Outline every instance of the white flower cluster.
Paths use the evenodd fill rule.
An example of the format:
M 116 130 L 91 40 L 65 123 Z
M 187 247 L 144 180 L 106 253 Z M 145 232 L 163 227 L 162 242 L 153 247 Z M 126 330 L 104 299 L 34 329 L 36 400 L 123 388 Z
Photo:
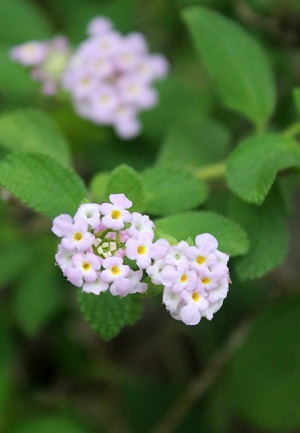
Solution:
M 196 325 L 203 316 L 210 320 L 215 312 L 220 308 L 228 292 L 229 274 L 227 264 L 228 256 L 217 249 L 218 244 L 215 238 L 209 234 L 197 235 L 195 247 L 182 240 L 177 246 L 170 246 L 166 239 L 159 239 L 154 243 L 154 225 L 148 216 L 135 212 L 131 213 L 127 210 L 133 203 L 123 194 L 110 194 L 110 203 L 97 204 L 91 203 L 81 205 L 73 218 L 69 215 L 63 214 L 54 219 L 52 230 L 61 239 L 56 256 L 56 261 L 63 273 L 70 282 L 85 292 L 97 295 L 108 290 L 115 296 L 123 297 L 135 293 L 146 293 L 148 286 L 143 280 L 148 274 L 154 284 L 163 286 L 163 302 L 173 317 L 189 325 Z

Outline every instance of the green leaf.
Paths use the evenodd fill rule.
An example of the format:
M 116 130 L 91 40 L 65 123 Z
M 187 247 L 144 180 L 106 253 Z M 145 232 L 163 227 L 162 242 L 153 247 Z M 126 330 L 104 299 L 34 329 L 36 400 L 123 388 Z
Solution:
M 68 145 L 63 136 L 59 131 L 51 118 L 41 111 L 34 109 L 27 109 L 25 110 L 18 110 L 2 114 L 0 117 L 0 145 L 10 151 L 17 150 L 36 151 L 47 154 L 58 160 L 65 165 L 70 165 L 70 158 Z
M 209 118 L 186 119 L 175 123 L 171 128 L 164 142 L 158 157 L 157 163 L 160 165 L 190 168 L 199 167 L 225 158 L 227 154 L 230 136 L 229 131 L 221 124 Z
M 132 325 L 138 320 L 141 314 L 141 301 L 135 297 L 131 296 L 120 298 L 112 295 L 108 292 L 102 293 L 98 296 L 89 293 L 84 293 L 78 290 L 78 296 L 77 298 L 81 312 L 85 321 L 90 324 L 93 330 L 97 332 L 104 340 L 108 341 L 117 335 L 125 325 Z
M 283 261 L 288 251 L 288 233 L 285 221 L 286 215 L 286 210 L 279 191 L 276 186 L 270 193 L 262 206 L 251 205 L 241 201 L 238 198 L 234 198 L 230 208 L 230 213 L 233 219 L 242 225 L 249 236 L 250 242 L 250 247 L 248 253 L 243 257 L 237 259 L 236 264 L 236 270 L 239 277 L 242 280 L 257 278 L 262 276 L 276 267 Z
M 27 336 L 32 337 L 38 334 L 45 325 L 61 307 L 62 293 L 57 283 L 57 276 L 55 267 L 53 265 L 54 261 L 54 257 L 50 260 L 45 260 L 45 250 L 41 249 L 31 255 L 31 262 L 27 267 L 23 274 L 22 278 L 17 286 L 17 290 L 14 299 L 14 310 L 18 324 Z
M 156 215 L 167 215 L 195 208 L 204 202 L 207 196 L 207 186 L 203 181 L 183 169 L 172 167 L 161 167 L 157 166 L 146 170 L 142 173 L 142 179 L 145 187 L 146 201 L 146 212 Z
M 93 201 L 100 203 L 104 202 L 106 199 L 106 193 L 105 195 L 106 185 L 110 174 L 106 172 L 100 172 L 102 173 L 97 173 L 92 179 L 89 186 L 89 189 L 92 195 Z
M 0 262 L 2 267 L 0 275 L 0 289 L 6 285 L 6 284 L 10 283 L 19 277 L 19 276 L 28 265 L 31 259 L 31 246 L 26 242 L 20 242 L 8 245 L 2 245 L 0 249 Z
M 203 7 L 190 7 L 183 11 L 183 17 L 190 31 L 205 66 L 215 82 L 220 99 L 225 106 L 243 114 L 253 122 L 258 129 L 262 129 L 272 114 L 275 103 L 275 88 L 271 71 L 266 57 L 258 43 L 239 25 L 218 13 Z
M 300 87 L 296 87 L 298 88 L 294 88 L 293 91 L 294 101 L 296 108 L 298 116 L 299 118 L 300 114 Z
M 1 42 L 10 45 L 23 43 L 32 40 L 41 40 L 49 37 L 52 32 L 52 27 L 40 8 L 32 1 L 26 0 L 9 0 L 9 5 L 6 0 L 0 0 L 0 14 L 1 18 L 0 35 Z
M 10 154 L 0 162 L 0 184 L 22 201 L 36 211 L 46 215 L 52 218 L 62 213 L 68 213 L 72 215 L 77 209 L 79 202 L 88 194 L 81 180 L 74 171 L 65 167 L 49 156 L 38 153 L 34 153 L 18 151 Z
M 300 347 L 299 343 L 300 327 L 300 296 L 285 297 L 274 303 L 262 314 L 256 320 L 243 346 L 237 351 L 225 373 L 225 378 L 230 399 L 232 403 L 232 410 L 260 430 L 280 433 L 285 432 L 293 432 L 299 429 L 300 425 L 299 397 L 300 393 Z
M 86 428 L 79 425 L 73 420 L 57 415 L 49 415 L 32 419 L 24 420 L 16 427 L 11 430 L 11 433 L 52 433 L 56 432 L 65 433 L 87 433 L 88 431 Z
M 193 239 L 199 234 L 208 232 L 217 238 L 220 250 L 232 256 L 236 256 L 244 254 L 248 251 L 249 243 L 248 238 L 245 231 L 240 226 L 240 225 L 231 220 L 220 215 L 209 212 L 188 212 L 155 220 L 155 226 L 180 240 L 184 240 L 190 237 Z
M 226 171 L 226 176 L 228 184 L 232 191 L 244 200 L 252 203 L 261 204 L 270 190 L 278 172 L 281 170 L 289 168 L 300 167 L 300 149 L 295 140 L 281 135 L 271 134 L 264 134 L 266 135 L 254 136 L 247 138 L 233 151 L 228 160 Z
M 142 181 L 138 173 L 130 167 L 126 165 L 121 165 L 114 169 L 107 180 L 105 191 L 107 200 L 110 194 L 114 194 L 123 193 L 127 198 L 131 200 L 133 204 L 129 211 L 137 211 L 142 212 L 144 208 L 145 200 L 144 191 Z

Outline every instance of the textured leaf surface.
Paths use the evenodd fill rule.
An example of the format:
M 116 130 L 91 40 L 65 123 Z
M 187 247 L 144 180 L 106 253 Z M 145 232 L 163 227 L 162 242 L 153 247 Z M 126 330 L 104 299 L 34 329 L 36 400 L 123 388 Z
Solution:
M 157 163 L 161 165 L 191 168 L 200 166 L 224 159 L 227 154 L 230 136 L 229 131 L 221 124 L 209 118 L 189 119 L 175 123 L 171 128 L 164 142 L 158 157 Z
M 281 135 L 271 134 L 264 134 L 266 135 L 253 136 L 246 139 L 233 151 L 228 160 L 226 171 L 226 177 L 230 188 L 240 197 L 244 200 L 249 202 L 258 204 L 262 203 L 270 189 L 276 177 L 276 174 L 281 170 L 294 167 L 300 168 L 300 149 L 297 143 L 292 139 Z
M 216 237 L 219 243 L 219 248 L 221 251 L 234 256 L 245 254 L 248 250 L 249 244 L 248 238 L 245 231 L 236 223 L 231 220 L 220 215 L 209 212 L 189 212 L 180 214 L 156 220 L 155 222 L 155 226 L 180 240 L 187 240 L 190 236 L 193 240 L 199 234 L 208 232 L 209 233 Z
M 5 0 L 0 0 L 0 14 L 1 18 L 0 35 L 1 42 L 10 45 L 23 43 L 32 40 L 42 40 L 51 36 L 51 26 L 45 15 L 43 13 L 34 2 L 25 0 Z
M 280 193 L 276 187 L 274 187 L 261 207 L 251 205 L 241 201 L 236 197 L 233 201 L 230 211 L 232 218 L 243 226 L 250 239 L 250 247 L 247 254 L 236 261 L 236 268 L 239 278 L 243 280 L 257 278 L 262 276 L 278 266 L 284 259 L 288 251 L 288 243 L 289 245 L 288 233 L 285 220 L 285 208 Z
M 89 294 L 78 291 L 78 301 L 81 312 L 85 321 L 90 324 L 93 330 L 97 332 L 104 340 L 110 340 L 118 334 L 125 325 L 132 325 L 138 320 L 141 314 L 141 301 L 133 296 L 129 296 L 122 298 L 113 296 L 108 292 L 102 293 L 98 296 L 93 294 Z
M 161 167 L 157 166 L 146 170 L 142 174 L 142 179 L 145 187 L 146 199 L 146 212 L 156 215 L 167 215 L 195 208 L 204 202 L 207 196 L 207 187 L 205 183 L 188 172 L 178 168 L 172 167 Z
M 225 374 L 231 401 L 241 417 L 245 419 L 260 430 L 280 433 L 299 430 L 300 424 L 299 398 L 300 392 L 300 347 L 299 343 L 300 327 L 300 296 L 296 296 L 285 299 L 281 299 L 269 307 L 256 321 L 245 343 L 235 355 Z
M 38 153 L 33 153 L 20 151 L 9 154 L 5 159 L 0 162 L 0 184 L 7 189 L 18 198 L 36 211 L 46 215 L 52 218 L 61 213 L 65 213 L 74 214 L 80 201 L 88 194 L 81 180 L 74 171 L 65 167 L 49 156 Z
M 124 193 L 133 203 L 132 207 L 130 209 L 131 212 L 134 211 L 142 212 L 144 210 L 145 198 L 143 186 L 142 181 L 138 173 L 130 167 L 126 165 L 121 165 L 113 170 L 107 180 L 105 189 L 106 195 L 107 200 L 110 194 Z
M 190 7 L 183 11 L 183 17 L 191 33 L 204 64 L 217 86 L 217 90 L 221 100 L 225 106 L 241 113 L 252 121 L 259 129 L 265 125 L 273 111 L 275 100 L 275 92 L 272 74 L 265 55 L 259 45 L 242 27 L 218 13 L 203 7 Z
M 63 136 L 56 127 L 53 121 L 44 113 L 35 109 L 29 109 L 25 110 L 18 110 L 0 115 L 0 145 L 6 149 L 11 151 L 16 150 L 36 151 L 48 154 L 63 164 L 68 165 L 70 161 L 69 155 L 69 151 L 67 143 Z

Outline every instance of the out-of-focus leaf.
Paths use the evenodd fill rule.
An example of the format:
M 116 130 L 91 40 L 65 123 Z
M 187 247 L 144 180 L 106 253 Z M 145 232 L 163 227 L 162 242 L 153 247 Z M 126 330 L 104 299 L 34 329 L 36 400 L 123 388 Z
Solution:
M 236 261 L 236 270 L 240 279 L 244 280 L 257 278 L 262 276 L 276 267 L 283 261 L 288 251 L 288 246 L 289 242 L 286 224 L 286 210 L 280 193 L 277 187 L 274 187 L 263 204 L 261 206 L 251 205 L 241 201 L 237 198 L 233 199 L 230 208 L 231 217 L 240 224 L 244 228 L 248 235 L 250 240 L 250 247 L 247 254 Z
M 202 7 L 191 7 L 183 10 L 183 17 L 191 33 L 204 64 L 217 86 L 218 93 L 223 104 L 227 107 L 239 112 L 249 118 L 259 130 L 266 125 L 273 111 L 275 103 L 275 88 L 271 70 L 265 54 L 255 39 L 236 23 L 216 12 Z
M 81 180 L 74 171 L 61 165 L 59 162 L 47 155 L 36 153 L 17 151 L 9 154 L 5 159 L 0 162 L 0 184 L 10 191 L 14 195 L 36 211 L 46 215 L 52 218 L 61 213 L 65 213 L 74 214 L 81 200 L 87 196 L 87 192 Z
M 238 256 L 246 253 L 249 247 L 249 241 L 246 233 L 240 225 L 231 220 L 220 215 L 209 212 L 188 212 L 155 220 L 155 226 L 180 240 L 185 240 L 190 237 L 193 239 L 199 234 L 208 232 L 217 238 L 220 250 L 232 256 Z
M 120 298 L 112 295 L 108 292 L 102 293 L 98 296 L 90 293 L 84 293 L 79 290 L 77 298 L 81 312 L 85 321 L 106 341 L 111 339 L 117 335 L 124 326 L 134 324 L 139 318 L 141 314 L 141 301 L 135 297 L 131 296 Z
M 186 171 L 179 168 L 171 167 L 163 167 L 157 166 L 146 170 L 142 174 L 142 178 L 145 189 L 146 201 L 146 212 L 156 215 L 167 215 L 195 208 L 204 202 L 207 196 L 207 186 L 203 181 Z
M 171 127 L 160 151 L 158 158 L 157 163 L 165 166 L 169 165 L 188 168 L 193 167 L 198 167 L 216 161 L 224 159 L 227 153 L 230 136 L 229 131 L 221 124 L 209 118 L 201 118 L 199 119 L 187 119 L 178 122 Z
M 258 317 L 246 341 L 234 356 L 225 374 L 230 399 L 233 404 L 234 410 L 243 418 L 261 430 L 281 433 L 296 431 L 300 426 L 299 398 L 300 390 L 300 347 L 299 343 L 300 327 L 300 296 L 294 296 L 281 299 L 274 303 L 262 314 Z
M 262 203 L 270 189 L 276 177 L 278 171 L 289 168 L 300 167 L 300 149 L 298 143 L 293 139 L 277 134 L 263 134 L 265 135 L 253 136 L 247 138 L 233 151 L 228 160 L 226 171 L 226 177 L 231 190 L 244 200 L 249 202 L 258 204 Z
M 67 165 L 70 163 L 70 156 L 67 142 L 57 128 L 53 121 L 44 113 L 35 109 L 27 109 L 25 110 L 18 110 L 2 114 L 0 117 L 0 145 L 9 151 L 18 150 L 35 151 L 47 154 L 56 159 L 62 164 Z
M 22 242 L 18 241 L 20 242 L 9 245 L 2 246 L 0 249 L 0 260 L 2 268 L 0 274 L 0 288 L 18 278 L 20 274 L 24 269 L 30 262 L 30 253 L 31 249 L 29 243 Z
M 40 8 L 31 0 L 0 0 L 0 14 L 1 18 L 0 35 L 1 42 L 9 45 L 20 44 L 32 40 L 42 40 L 50 37 L 52 30 L 52 26 Z
M 7 410 L 7 400 L 9 396 L 12 385 L 10 375 L 10 371 L 9 367 L 11 362 L 11 358 L 13 350 L 13 342 L 11 333 L 7 326 L 1 318 L 0 323 L 0 428 L 1 426 L 1 421 L 5 414 Z
M 129 211 L 135 211 L 142 212 L 144 208 L 145 204 L 145 195 L 142 181 L 138 173 L 130 167 L 125 165 L 121 165 L 112 171 L 110 175 L 107 180 L 105 188 L 105 195 L 108 200 L 109 194 L 116 194 L 121 193 L 125 194 L 127 198 L 131 200 L 133 204 Z
M 63 433 L 89 433 L 89 430 L 86 429 L 86 427 L 83 427 L 74 420 L 57 415 L 50 416 L 45 416 L 34 419 L 29 420 L 25 420 L 16 427 L 12 429 L 11 433 L 52 433 L 56 432 Z M 98 432 L 101 433 L 102 429 Z

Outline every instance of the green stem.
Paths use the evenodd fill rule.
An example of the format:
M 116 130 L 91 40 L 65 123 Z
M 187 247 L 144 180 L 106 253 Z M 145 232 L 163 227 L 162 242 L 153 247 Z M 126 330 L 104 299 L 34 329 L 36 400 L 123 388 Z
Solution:
M 217 163 L 206 166 L 199 168 L 194 171 L 194 175 L 199 178 L 204 180 L 208 180 L 225 177 L 224 176 L 225 174 L 226 164 L 223 160 L 222 162 Z
M 298 121 L 292 124 L 281 133 L 287 137 L 288 137 L 292 138 L 299 134 L 300 134 L 300 122 Z

